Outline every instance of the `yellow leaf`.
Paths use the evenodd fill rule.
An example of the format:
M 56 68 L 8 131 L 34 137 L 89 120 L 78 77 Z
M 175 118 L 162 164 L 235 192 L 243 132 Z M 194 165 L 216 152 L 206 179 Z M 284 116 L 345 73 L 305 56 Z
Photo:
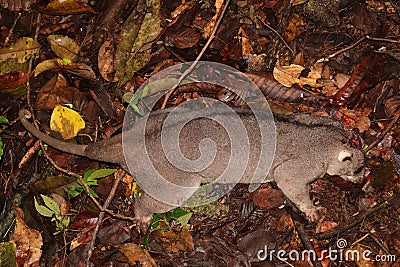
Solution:
M 79 131 L 85 127 L 85 123 L 81 116 L 75 111 L 63 106 L 59 105 L 54 108 L 50 121 L 50 127 L 51 129 L 60 133 L 64 139 L 70 139 L 76 136 Z

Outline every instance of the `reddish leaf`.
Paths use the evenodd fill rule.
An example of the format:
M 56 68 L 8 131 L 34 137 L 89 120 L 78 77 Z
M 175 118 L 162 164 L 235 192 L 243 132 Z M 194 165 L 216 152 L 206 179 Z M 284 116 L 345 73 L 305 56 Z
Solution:
M 16 249 L 15 251 L 16 255 L 16 259 L 18 266 L 30 266 L 34 264 L 39 266 L 39 261 L 42 253 L 41 248 L 43 244 L 41 235 L 39 231 L 32 229 L 27 226 L 23 220 L 23 211 L 18 207 L 14 205 L 14 210 L 16 223 L 14 231 L 14 241 L 16 245 Z
M 253 195 L 253 202 L 258 206 L 267 209 L 276 208 L 284 204 L 284 195 L 282 191 L 268 188 L 264 189 L 261 189 L 256 191 Z
M 14 86 L 18 86 L 24 84 L 27 80 L 27 73 L 20 71 L 12 71 L 8 73 L 3 75 L 0 75 L 0 89 L 3 89 L 8 88 Z

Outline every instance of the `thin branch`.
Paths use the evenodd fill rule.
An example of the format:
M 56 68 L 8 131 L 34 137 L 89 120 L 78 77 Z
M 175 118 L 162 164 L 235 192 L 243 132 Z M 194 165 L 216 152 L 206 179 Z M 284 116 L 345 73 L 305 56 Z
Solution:
M 392 121 L 390 125 L 377 137 L 375 139 L 368 147 L 366 150 L 366 152 L 370 151 L 372 149 L 378 144 L 379 144 L 386 135 L 394 126 L 399 120 L 400 118 L 400 111 L 399 111 Z
M 105 212 L 100 212 L 98 216 L 98 219 L 96 223 L 95 229 L 94 229 L 91 241 L 89 245 L 89 248 L 87 253 L 86 264 L 87 267 L 90 267 L 91 265 L 90 259 L 93 253 L 96 238 L 102 222 L 105 215 Z M 103 209 L 107 209 L 115 195 L 118 186 L 122 178 L 125 174 L 125 172 L 120 172 L 115 174 L 116 179 L 115 180 L 112 188 L 109 195 L 104 203 L 103 208 Z
M 12 35 L 18 21 L 22 14 L 23 13 L 18 13 L 18 14 L 13 23 L 13 24 L 10 29 L 4 42 L 4 46 L 7 46 L 8 43 L 11 35 Z
M 293 57 L 295 56 L 295 52 L 294 51 L 285 40 L 278 32 L 267 23 L 264 22 L 261 18 L 257 17 L 257 18 L 262 24 L 273 32 L 283 43 L 291 53 L 293 56 Z
M 230 0 L 227 0 L 222 11 L 221 11 L 218 19 L 209 38 L 199 54 L 195 60 L 187 70 L 180 76 L 178 80 L 172 88 L 166 93 L 162 104 L 161 109 L 164 109 L 170 97 L 174 91 L 193 69 L 194 69 L 198 62 L 201 58 L 212 41 L 215 37 L 217 29 L 219 28 L 220 23 L 221 23 L 228 6 L 229 6 Z
M 353 44 L 334 53 L 323 59 L 323 61 L 327 61 L 332 58 L 337 56 L 338 55 L 351 49 L 352 49 L 365 40 L 367 40 L 379 42 L 399 43 L 400 43 L 400 40 L 396 40 L 384 38 L 377 38 L 366 35 Z

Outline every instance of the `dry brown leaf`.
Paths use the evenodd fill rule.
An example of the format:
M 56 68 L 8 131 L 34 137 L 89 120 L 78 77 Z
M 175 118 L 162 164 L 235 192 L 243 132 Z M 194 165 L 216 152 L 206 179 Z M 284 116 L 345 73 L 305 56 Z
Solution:
M 320 87 L 323 85 L 317 81 L 321 78 L 321 74 L 317 70 L 313 69 L 310 70 L 307 77 L 301 77 L 302 72 L 305 68 L 303 66 L 292 64 L 288 66 L 276 66 L 273 71 L 273 75 L 276 80 L 283 85 L 287 87 L 290 87 L 296 84 L 300 85 L 302 88 L 304 85 L 308 85 L 312 87 Z
M 98 55 L 98 65 L 100 73 L 104 79 L 110 82 L 117 82 L 118 78 L 115 74 L 116 70 L 115 63 L 115 47 L 113 41 L 110 39 L 104 42 L 100 48 Z
M 66 36 L 58 35 L 48 35 L 47 39 L 51 46 L 51 48 L 55 54 L 59 57 L 63 59 L 70 59 L 71 61 L 75 61 L 79 58 L 79 54 L 80 48 L 76 41 Z
M 308 0 L 290 0 L 290 3 L 294 6 L 302 4 L 306 2 Z
M 132 266 L 136 266 L 138 262 L 142 267 L 156 267 L 157 265 L 153 258 L 152 258 L 148 252 L 148 251 L 144 250 L 138 245 L 134 243 L 126 243 L 119 247 L 119 251 L 125 255 L 129 262 Z
M 5 47 L 0 48 L 0 61 L 4 61 L 10 59 L 16 58 L 18 62 L 19 63 L 23 63 L 27 61 L 31 56 L 39 52 L 40 46 L 40 45 L 37 40 L 27 37 L 23 37 L 19 39 L 18 39 L 15 43 Z
M 284 213 L 279 219 L 277 223 L 276 228 L 278 232 L 285 232 L 289 229 L 295 226 L 292 219 L 290 215 L 286 213 Z
M 166 38 L 165 42 L 170 46 L 177 47 L 175 48 L 183 49 L 192 47 L 197 44 L 200 38 L 200 34 L 194 29 L 185 27 L 182 31 L 176 32 L 174 32 L 166 36 Z
M 295 84 L 299 84 L 300 82 L 299 78 L 301 74 L 301 73 L 304 69 L 305 68 L 299 65 L 292 64 L 289 66 L 276 66 L 273 71 L 273 75 L 275 79 L 276 80 L 283 85 L 287 87 L 290 87 Z
M 27 226 L 23 220 L 23 211 L 18 207 L 14 205 L 15 220 L 16 222 L 14 232 L 14 241 L 16 245 L 16 251 L 15 249 L 16 257 L 16 261 L 19 266 L 30 266 L 34 264 L 39 266 L 39 262 L 42 254 L 41 248 L 43 244 L 42 237 L 39 231 L 32 229 Z
M 34 77 L 38 76 L 41 73 L 48 70 L 57 69 L 59 68 L 59 65 L 57 63 L 57 59 L 51 59 L 49 60 L 45 60 L 39 63 L 35 68 L 33 72 L 34 73 Z
M 218 15 L 222 5 L 224 2 L 224 0 L 216 0 L 215 3 L 216 12 L 214 16 L 207 25 L 204 29 L 204 33 L 203 36 L 206 40 L 207 39 L 210 37 L 211 33 L 213 30 L 215 26 L 216 22 L 218 18 Z
M 341 73 L 339 73 L 334 77 L 333 81 L 335 85 L 339 88 L 345 87 L 344 86 L 350 78 L 350 75 L 345 74 Z
M 285 199 L 283 194 L 282 191 L 274 189 L 266 188 L 262 189 L 260 189 L 256 191 L 253 195 L 253 202 L 258 206 L 267 209 L 276 208 L 284 204 Z
M 92 13 L 94 12 L 93 8 L 86 4 L 85 5 L 85 1 L 75 0 L 52 0 L 43 11 L 45 13 L 56 15 L 76 14 L 87 13 Z
M 71 104 L 75 106 L 79 106 L 82 100 L 82 96 L 78 89 L 72 87 L 68 87 L 66 80 L 62 74 L 57 74 L 48 81 L 39 91 L 37 97 L 37 108 L 40 110 L 52 110 L 56 105 Z

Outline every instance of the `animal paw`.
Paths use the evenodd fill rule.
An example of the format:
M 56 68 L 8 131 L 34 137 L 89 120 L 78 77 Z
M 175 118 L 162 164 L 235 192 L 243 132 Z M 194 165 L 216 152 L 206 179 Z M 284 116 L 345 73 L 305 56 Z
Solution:
M 313 222 L 318 221 L 319 217 L 320 219 L 320 214 L 324 212 L 325 210 L 325 208 L 323 207 L 316 207 L 312 206 L 314 207 L 309 207 L 303 210 L 304 214 L 305 214 L 308 221 Z
M 154 214 L 148 214 L 140 211 L 140 209 L 135 209 L 135 220 L 138 233 L 139 232 L 141 232 L 146 233 L 149 226 L 151 222 L 153 215 Z

